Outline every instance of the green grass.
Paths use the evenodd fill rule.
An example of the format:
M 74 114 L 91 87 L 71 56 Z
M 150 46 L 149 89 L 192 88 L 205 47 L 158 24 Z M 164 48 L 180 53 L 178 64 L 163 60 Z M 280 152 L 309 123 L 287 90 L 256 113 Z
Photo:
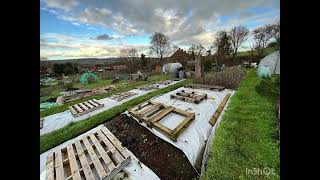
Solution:
M 40 136 L 40 154 L 60 144 L 81 134 L 117 116 L 128 109 L 138 104 L 148 100 L 153 97 L 166 93 L 178 88 L 191 82 L 190 80 L 186 80 L 177 84 L 171 85 L 165 88 L 154 91 L 142 96 L 133 99 L 122 104 L 88 118 L 85 120 L 77 122 L 74 122 L 62 128 L 44 135 Z
M 117 89 L 108 93 L 103 94 L 99 94 L 88 97 L 86 97 L 76 100 L 63 104 L 63 105 L 44 110 L 45 111 L 40 112 L 40 117 L 44 117 L 58 113 L 68 110 L 68 107 L 72 105 L 86 101 L 92 99 L 101 99 L 109 96 L 116 93 L 128 91 L 142 85 L 149 84 L 160 81 L 168 79 L 172 78 L 171 77 L 170 75 L 153 75 L 155 76 L 150 76 L 147 81 L 137 81 L 132 83 L 126 84 L 122 81 L 118 82 L 119 83 L 114 84 L 117 88 Z M 111 84 L 111 80 L 101 80 L 101 82 L 89 84 L 84 86 L 83 88 L 91 88 L 100 87 L 106 85 Z
M 277 118 L 276 99 L 271 97 L 266 97 L 261 95 L 255 91 L 255 85 L 262 81 L 256 75 L 256 70 L 250 70 L 240 85 L 236 93 L 231 99 L 227 112 L 223 115 L 222 120 L 218 127 L 214 138 L 213 138 L 206 172 L 203 179 L 280 179 L 280 162 L 279 143 L 280 143 L 278 131 L 276 124 L 277 122 Z M 275 175 L 254 175 L 246 174 L 246 168 L 251 169 L 258 168 L 262 170 L 267 167 L 274 169 Z

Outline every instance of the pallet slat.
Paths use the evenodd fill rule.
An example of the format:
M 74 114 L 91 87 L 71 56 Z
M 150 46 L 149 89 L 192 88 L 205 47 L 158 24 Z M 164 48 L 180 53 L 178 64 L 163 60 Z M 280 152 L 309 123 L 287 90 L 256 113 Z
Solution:
M 76 148 L 78 153 L 79 158 L 82 168 L 83 171 L 85 175 L 86 179 L 94 180 L 94 177 L 91 169 L 88 163 L 85 153 L 81 144 L 79 140 L 78 139 L 75 143 Z
M 64 179 L 64 173 L 63 169 L 62 156 L 61 151 L 60 149 L 56 151 L 55 154 L 55 163 L 56 175 L 57 179 Z
M 98 134 L 105 144 L 110 151 L 114 154 L 116 158 L 116 162 L 119 163 L 123 161 L 124 159 L 121 155 L 112 144 L 108 138 L 100 131 L 98 131 Z
M 71 172 L 71 176 L 73 180 L 81 180 L 81 178 L 78 166 L 76 160 L 75 154 L 72 144 L 69 144 L 67 148 L 68 156 Z
M 52 152 L 47 158 L 46 167 L 46 180 L 54 180 L 54 156 Z
M 88 151 L 88 153 L 95 167 L 100 178 L 101 179 L 105 178 L 107 175 L 105 171 L 96 154 L 90 143 L 87 138 L 88 137 L 85 137 L 82 139 L 85 146 Z
M 106 164 L 110 173 L 112 171 L 115 169 L 115 165 L 114 164 L 110 158 L 107 153 L 103 148 L 102 146 L 94 135 L 95 134 L 91 134 L 90 137 L 96 147 L 98 151 L 102 157 L 102 158 Z

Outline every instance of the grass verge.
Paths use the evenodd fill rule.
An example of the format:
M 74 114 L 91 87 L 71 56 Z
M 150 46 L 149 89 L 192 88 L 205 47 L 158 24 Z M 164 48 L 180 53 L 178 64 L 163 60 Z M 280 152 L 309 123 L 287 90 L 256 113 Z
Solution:
M 263 96 L 255 91 L 255 85 L 262 81 L 256 75 L 256 70 L 250 70 L 240 85 L 236 93 L 231 99 L 227 112 L 225 113 L 213 139 L 209 156 L 208 165 L 203 179 L 280 179 L 280 154 L 279 145 L 280 141 L 276 125 L 277 121 L 277 115 L 276 100 L 275 98 Z M 248 170 L 260 169 L 262 172 L 265 168 L 269 168 L 274 170 L 274 174 L 270 173 L 262 173 L 259 175 L 252 173 L 250 174 Z
M 185 85 L 191 82 L 190 80 L 186 80 L 177 84 L 171 85 L 165 88 L 151 92 L 145 95 L 135 98 L 120 105 L 112 108 L 106 111 L 100 113 L 85 120 L 72 123 L 62 128 L 44 135 L 40 136 L 40 154 L 60 144 L 81 134 L 117 116 L 128 109 L 153 97 L 164 94 Z
M 40 112 L 40 116 L 41 118 L 68 110 L 68 107 L 73 105 L 79 103 L 90 100 L 91 99 L 101 99 L 109 96 L 116 93 L 128 91 L 133 89 L 139 86 L 147 84 L 151 84 L 155 82 L 164 80 L 169 79 L 172 77 L 169 75 L 165 76 L 159 75 L 155 75 L 157 76 L 152 76 L 146 81 L 138 81 L 131 84 L 125 85 L 124 86 L 123 81 L 120 82 L 116 84 L 117 89 L 111 92 L 103 94 L 99 94 L 88 97 L 86 97 L 76 100 L 66 103 L 60 106 L 54 107 Z M 99 87 L 100 86 L 108 85 L 108 83 L 105 84 L 99 83 Z M 96 84 L 95 87 L 98 87 Z

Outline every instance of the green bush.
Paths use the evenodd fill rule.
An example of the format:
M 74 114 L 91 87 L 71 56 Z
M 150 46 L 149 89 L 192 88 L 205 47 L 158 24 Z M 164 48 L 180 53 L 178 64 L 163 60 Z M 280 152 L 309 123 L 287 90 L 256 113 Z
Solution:
M 275 97 L 279 97 L 280 95 L 280 76 L 273 76 L 272 78 L 268 77 L 262 78 L 262 79 L 259 84 L 258 83 L 255 87 L 256 92 L 264 96 L 270 97 L 268 96 Z

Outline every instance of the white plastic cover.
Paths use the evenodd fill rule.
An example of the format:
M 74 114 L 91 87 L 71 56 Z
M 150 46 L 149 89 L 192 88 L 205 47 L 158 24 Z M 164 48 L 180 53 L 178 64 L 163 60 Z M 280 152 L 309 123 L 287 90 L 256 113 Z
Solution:
M 181 63 L 168 63 L 164 65 L 163 64 L 162 73 L 170 73 L 175 71 L 179 68 L 183 66 L 182 65 Z
M 227 89 L 220 91 L 222 92 L 200 89 L 193 90 L 196 92 L 203 93 L 207 93 L 208 99 L 203 101 L 198 104 L 191 103 L 169 98 L 171 97 L 169 96 L 178 92 L 182 90 L 191 91 L 192 89 L 182 87 L 158 97 L 153 98 L 152 101 L 175 107 L 176 108 L 190 112 L 195 112 L 195 118 L 187 128 L 181 133 L 177 139 L 177 143 L 173 141 L 166 136 L 160 132 L 152 128 L 147 127 L 145 123 L 142 123 L 142 125 L 152 132 L 152 133 L 182 150 L 193 166 L 195 164 L 197 158 L 201 151 L 205 146 L 210 135 L 212 131 L 212 126 L 209 122 L 209 120 L 212 116 L 216 110 L 227 93 L 233 94 L 235 92 Z M 169 115 L 165 117 L 165 121 L 160 123 L 165 123 L 166 126 L 172 127 L 176 127 L 177 123 L 176 121 L 177 119 L 175 116 Z M 126 110 L 125 114 L 131 117 Z
M 154 89 L 147 91 L 137 89 L 133 89 L 128 92 L 138 93 L 139 94 L 130 97 L 119 102 L 115 100 L 108 98 L 104 98 L 97 101 L 105 105 L 104 106 L 104 107 L 75 118 L 75 116 L 74 118 L 69 110 L 59 113 L 48 116 L 44 118 L 43 127 L 40 131 L 40 135 L 42 135 L 53 131 L 61 128 L 71 123 L 71 122 L 75 122 L 83 120 L 88 118 L 92 116 L 107 110 L 113 107 L 123 104 L 123 103 L 135 98 L 146 94 L 155 90 L 157 89 Z M 182 81 L 175 81 L 170 84 L 166 85 L 159 85 L 160 90 L 161 89 L 177 83 Z
M 271 74 L 277 73 L 275 74 L 280 74 L 280 56 L 280 51 L 276 51 L 268 55 L 262 59 L 261 59 L 259 64 L 258 67 L 258 72 L 261 68 L 262 67 L 268 67 L 270 71 Z M 276 68 L 277 67 L 275 66 L 279 66 L 278 68 Z M 276 70 L 277 69 L 277 71 L 279 72 L 274 71 Z

